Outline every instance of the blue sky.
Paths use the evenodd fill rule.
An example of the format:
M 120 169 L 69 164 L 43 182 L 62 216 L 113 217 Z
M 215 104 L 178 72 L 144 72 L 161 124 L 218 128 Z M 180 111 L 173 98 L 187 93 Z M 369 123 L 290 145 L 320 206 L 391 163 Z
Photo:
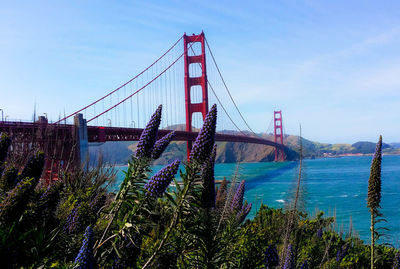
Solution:
M 118 86 L 139 72 L 153 61 L 185 32 L 196 33 L 204 30 L 226 80 L 239 107 L 254 130 L 260 132 L 266 130 L 274 109 L 282 109 L 286 133 L 298 134 L 298 125 L 302 123 L 303 135 L 308 139 L 331 143 L 353 143 L 360 140 L 376 141 L 380 133 L 386 142 L 400 142 L 400 1 L 309 1 L 13 1 L 3 2 L 0 9 L 0 86 L 1 98 L 0 107 L 9 118 L 30 119 L 35 102 L 38 114 L 47 113 L 51 119 L 57 119 L 60 113 L 74 111 Z

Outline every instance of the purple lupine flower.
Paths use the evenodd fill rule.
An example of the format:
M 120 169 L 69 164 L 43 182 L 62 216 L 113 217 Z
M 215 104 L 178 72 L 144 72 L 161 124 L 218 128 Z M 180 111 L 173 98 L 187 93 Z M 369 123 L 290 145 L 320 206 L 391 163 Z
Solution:
M 18 175 L 18 170 L 17 168 L 13 166 L 8 166 L 4 171 L 1 178 L 1 186 L 4 192 L 8 192 L 10 190 L 15 187 L 16 179 Z
M 11 140 L 9 136 L 5 133 L 1 133 L 0 138 L 0 166 L 4 162 L 7 157 L 8 150 L 10 145 L 11 145 Z
M 322 228 L 318 229 L 317 233 L 317 237 L 320 238 L 322 238 L 323 234 Z
M 216 127 L 217 111 L 216 104 L 214 104 L 208 113 L 205 119 L 203 126 L 198 135 L 194 143 L 189 156 L 189 161 L 196 161 L 200 163 L 204 163 L 209 157 L 214 145 L 215 139 L 215 131 Z
M 53 187 L 53 185 L 51 184 L 49 184 L 46 189 L 41 195 L 39 199 L 39 201 L 43 201 L 47 198 L 51 191 Z
M 93 245 L 94 241 L 93 230 L 89 225 L 86 229 L 84 236 L 84 241 L 83 239 L 82 245 L 74 263 L 74 268 L 83 269 L 92 269 L 94 260 L 93 255 Z
M 302 263 L 300 268 L 303 269 L 309 269 L 309 265 L 307 260 L 304 260 L 303 263 Z
M 278 252 L 276 246 L 271 244 L 271 245 L 268 246 L 264 254 L 265 258 L 265 265 L 266 269 L 271 269 L 279 265 L 279 257 Z
M 164 168 L 158 172 L 152 177 L 150 179 L 145 185 L 144 187 L 146 190 L 146 195 L 154 197 L 161 197 L 172 180 L 178 169 L 180 162 L 179 160 L 175 160 L 175 161 Z
M 214 171 L 214 167 L 216 155 L 216 151 L 217 147 L 215 144 L 212 151 L 208 159 L 203 165 L 201 171 L 201 177 L 203 182 L 202 203 L 205 208 L 208 208 L 215 207 L 215 188 Z
M 289 243 L 286 253 L 285 262 L 283 268 L 286 269 L 295 269 L 295 263 L 294 259 L 293 246 L 290 244 Z
M 104 192 L 99 192 L 91 201 L 89 204 L 89 207 L 94 215 L 97 215 L 99 211 L 104 205 L 106 201 L 106 196 Z
M 49 217 L 55 210 L 57 206 L 60 197 L 60 193 L 63 186 L 63 183 L 59 182 L 56 182 L 49 185 L 46 190 L 40 197 L 38 203 L 38 207 L 37 209 L 40 213 L 42 217 Z
M 17 183 L 23 179 L 26 178 L 34 178 L 35 181 L 38 182 L 42 174 L 45 162 L 45 156 L 43 152 L 39 151 L 29 158 L 23 169 L 21 173 L 17 178 Z
M 64 230 L 69 233 L 74 233 L 79 227 L 79 215 L 80 203 L 77 203 L 74 207 L 71 212 L 68 216 L 66 222 L 64 226 Z
M 55 182 L 53 183 L 48 185 L 48 186 L 39 199 L 39 202 L 44 202 L 50 199 L 53 201 L 54 200 L 53 197 L 58 197 L 60 191 L 63 186 L 63 183 L 61 182 Z
M 309 269 L 308 261 L 306 260 L 304 260 L 301 266 L 301 269 Z
M 349 244 L 345 244 L 343 245 L 338 249 L 336 259 L 337 262 L 341 262 L 343 258 L 347 255 L 349 246 L 347 245 Z
M 111 269 L 126 269 L 127 267 L 126 263 L 125 262 L 122 258 L 116 257 L 113 262 Z
M 248 204 L 246 200 L 245 202 L 241 209 L 237 214 L 237 219 L 239 223 L 242 223 L 245 219 L 249 213 L 252 207 L 252 203 Z
M 236 190 L 235 194 L 231 203 L 231 210 L 234 211 L 238 211 L 242 208 L 245 189 L 245 182 L 243 179 Z
M 392 269 L 400 269 L 400 252 L 396 252 L 394 259 L 394 260 L 393 264 Z
M 25 178 L 16 185 L 7 195 L 5 199 L 1 202 L 0 207 L 0 219 L 7 223 L 11 222 L 20 216 L 24 211 L 27 205 L 31 193 L 35 187 L 37 183 L 33 178 Z
M 153 147 L 156 141 L 158 130 L 161 120 L 162 105 L 160 105 L 154 113 L 151 118 L 147 125 L 143 131 L 140 137 L 135 154 L 136 157 L 139 158 L 145 157 L 150 158 Z
M 172 131 L 157 141 L 155 144 L 151 155 L 153 159 L 158 159 L 167 147 L 175 135 L 175 131 Z
M 216 207 L 218 207 L 219 208 L 224 206 L 227 195 L 227 181 L 225 177 L 224 178 L 222 182 L 221 182 L 220 186 L 217 191 L 216 198 Z

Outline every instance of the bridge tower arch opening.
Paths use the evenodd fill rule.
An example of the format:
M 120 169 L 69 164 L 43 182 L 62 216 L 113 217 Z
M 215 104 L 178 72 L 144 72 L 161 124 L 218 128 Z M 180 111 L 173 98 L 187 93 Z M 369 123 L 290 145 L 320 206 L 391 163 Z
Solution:
M 282 111 L 280 110 L 278 111 L 274 111 L 274 142 L 283 146 L 281 147 L 275 147 L 275 161 L 284 161 L 285 159 L 285 154 L 283 148 L 284 143 L 283 142 L 284 136 L 283 132 L 283 128 Z
M 192 130 L 192 114 L 198 112 L 202 113 L 203 122 L 208 112 L 208 92 L 207 83 L 206 62 L 205 41 L 205 37 L 203 32 L 199 35 L 188 35 L 184 34 L 183 38 L 184 46 L 184 73 L 185 95 L 186 131 L 191 132 Z M 193 97 L 191 99 L 192 87 L 201 87 L 201 100 L 196 100 L 197 102 L 193 103 Z M 201 67 L 201 74 L 195 74 L 195 76 L 189 72 L 191 64 L 199 64 Z M 201 53 L 193 53 L 188 51 L 195 44 L 200 44 L 201 48 Z M 189 158 L 191 147 L 192 149 L 192 141 L 187 141 L 187 157 Z

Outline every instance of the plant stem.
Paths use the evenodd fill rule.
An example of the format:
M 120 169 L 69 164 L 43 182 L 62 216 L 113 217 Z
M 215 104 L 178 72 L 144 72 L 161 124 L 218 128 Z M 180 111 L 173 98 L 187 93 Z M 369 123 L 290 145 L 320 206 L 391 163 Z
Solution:
M 299 196 L 300 186 L 302 175 L 302 166 L 303 154 L 302 141 L 301 124 L 300 127 L 300 142 L 299 140 L 300 148 L 300 158 L 299 163 L 298 178 L 296 192 L 294 204 L 293 210 L 297 210 L 297 205 Z
M 297 206 L 299 197 L 301 180 L 302 176 L 302 162 L 303 156 L 302 137 L 302 133 L 301 124 L 299 127 L 299 164 L 298 177 L 296 190 L 295 197 L 293 205 L 293 209 L 289 207 L 288 217 L 288 221 L 286 227 L 285 233 L 284 234 L 283 249 L 286 250 L 288 246 L 291 234 L 292 234 L 294 227 L 295 217 L 297 210 Z M 282 268 L 284 259 L 288 253 L 284 252 L 282 253 L 284 253 L 281 257 L 281 267 L 279 268 Z
M 98 254 L 97 253 L 97 250 L 100 246 L 104 244 L 103 240 L 105 237 L 115 217 L 119 211 L 124 200 L 129 191 L 129 190 L 132 185 L 131 180 L 132 178 L 136 178 L 142 173 L 144 169 L 139 165 L 136 163 L 134 163 L 134 168 L 133 165 L 129 165 L 128 170 L 126 176 L 118 193 L 115 199 L 117 203 L 110 213 L 111 217 L 109 222 L 100 239 L 97 243 L 95 247 L 94 246 L 95 251 L 94 255 Z
M 114 212 L 109 213 L 112 214 L 110 221 L 109 221 L 107 226 L 102 235 L 102 236 L 95 247 L 94 246 L 95 251 L 94 255 L 96 255 L 98 247 L 99 248 L 104 243 L 103 240 L 107 233 L 111 225 L 112 224 L 115 217 L 119 210 L 121 205 L 122 205 L 123 199 L 122 199 L 118 201 L 115 207 L 113 209 Z M 128 191 L 124 192 L 127 193 L 127 192 Z
M 237 163 L 235 170 L 235 173 L 232 179 L 231 186 L 230 186 L 228 194 L 226 196 L 223 210 L 221 214 L 215 234 L 214 240 L 216 240 L 217 235 L 223 220 L 225 220 L 225 215 L 228 209 L 229 205 L 228 201 L 229 202 L 230 202 L 234 192 L 234 187 L 236 183 L 238 176 L 239 171 L 239 167 L 240 163 Z
M 187 185 L 186 185 L 177 205 L 173 218 L 163 238 L 160 242 L 159 245 L 152 255 L 146 262 L 142 268 L 143 269 L 147 268 L 152 262 L 164 245 L 169 236 L 177 222 L 179 218 L 180 214 L 180 209 L 182 205 L 191 186 L 191 184 L 193 180 L 192 180 L 190 181 L 189 181 Z
M 374 214 L 375 213 L 371 212 L 371 228 L 370 226 L 371 234 L 371 269 L 374 269 L 374 245 L 375 241 L 374 232 Z

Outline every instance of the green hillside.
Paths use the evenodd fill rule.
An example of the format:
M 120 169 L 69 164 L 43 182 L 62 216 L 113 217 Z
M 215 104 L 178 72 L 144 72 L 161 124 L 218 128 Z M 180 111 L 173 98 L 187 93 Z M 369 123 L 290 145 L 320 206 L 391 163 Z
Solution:
M 268 162 L 274 160 L 274 148 L 264 145 L 243 143 L 221 142 L 217 142 L 217 152 L 216 163 L 223 163 L 246 162 Z M 360 141 L 353 144 L 332 144 L 315 142 L 302 138 L 303 154 L 304 158 L 309 158 L 328 157 L 349 154 L 372 154 L 375 150 L 375 142 Z M 136 149 L 136 142 L 108 142 L 96 147 L 90 147 L 90 156 L 93 160 L 101 151 L 104 161 L 112 163 L 125 164 L 129 160 L 130 156 Z M 186 157 L 186 142 L 178 141 L 174 141 L 168 147 L 163 154 L 154 164 L 167 164 L 177 159 L 184 160 Z M 298 159 L 299 153 L 299 136 L 287 135 L 284 138 L 284 143 L 288 148 L 286 152 L 287 160 L 294 160 Z M 400 148 L 393 147 L 389 144 L 383 144 L 383 152 L 386 154 L 400 154 Z M 258 136 L 268 139 L 273 140 L 272 134 L 263 133 Z M 177 125 L 168 129 L 184 130 L 181 125 Z M 235 134 L 235 131 L 226 131 L 226 133 Z

